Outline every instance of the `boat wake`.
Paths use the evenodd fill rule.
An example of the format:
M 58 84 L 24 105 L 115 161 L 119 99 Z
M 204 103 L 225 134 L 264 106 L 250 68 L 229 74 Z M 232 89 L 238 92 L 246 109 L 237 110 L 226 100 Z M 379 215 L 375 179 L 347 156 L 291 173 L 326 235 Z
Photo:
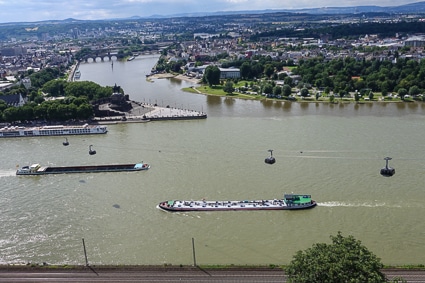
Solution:
M 0 171 L 0 178 L 2 177 L 6 177 L 15 176 L 16 172 L 17 171 Z
M 373 202 L 375 203 L 367 202 L 359 202 L 357 203 L 353 202 L 347 203 L 349 202 L 341 202 L 336 201 L 332 202 L 326 202 L 318 203 L 318 206 L 323 207 L 372 207 L 370 208 L 377 207 L 389 207 L 388 204 L 381 202 Z M 398 206 L 392 206 L 395 207 L 400 207 Z

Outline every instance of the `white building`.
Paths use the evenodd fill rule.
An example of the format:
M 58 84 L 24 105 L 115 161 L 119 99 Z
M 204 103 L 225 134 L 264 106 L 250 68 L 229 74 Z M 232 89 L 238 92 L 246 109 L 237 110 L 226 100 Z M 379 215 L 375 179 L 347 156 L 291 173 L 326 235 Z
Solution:
M 219 68 L 220 72 L 220 79 L 239 79 L 240 77 L 240 69 L 236 68 Z

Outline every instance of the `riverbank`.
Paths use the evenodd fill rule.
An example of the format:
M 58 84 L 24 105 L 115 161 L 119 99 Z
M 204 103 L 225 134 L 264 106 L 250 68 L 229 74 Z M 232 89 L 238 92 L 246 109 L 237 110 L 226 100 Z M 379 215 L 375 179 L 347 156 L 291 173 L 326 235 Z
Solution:
M 0 266 L 0 282 L 32 282 L 39 281 L 41 277 L 44 281 L 67 282 L 99 282 L 100 279 L 103 282 L 143 282 L 147 281 L 152 282 L 188 282 L 197 277 L 197 281 L 210 282 L 227 281 L 254 282 L 287 282 L 288 278 L 283 267 L 267 266 L 250 266 L 244 266 L 240 267 L 236 266 L 227 267 L 201 266 L 171 266 L 167 265 L 159 266 L 93 266 L 89 265 L 81 266 L 50 266 L 46 265 L 40 266 L 29 265 L 25 266 Z M 425 270 L 421 269 L 389 268 L 385 268 L 381 270 L 385 275 L 388 280 L 398 280 L 393 282 L 399 282 L 402 278 L 406 283 L 421 282 L 425 279 Z
M 334 104 L 345 103 L 370 103 L 379 102 L 392 103 L 415 102 L 415 100 L 411 97 L 407 97 L 403 100 L 396 96 L 394 97 L 390 96 L 384 97 L 379 94 L 374 94 L 374 97 L 361 97 L 357 102 L 354 97 L 354 92 L 350 96 L 340 97 L 337 95 L 332 96 L 330 95 L 325 96 L 321 95 L 318 97 L 311 95 L 303 97 L 298 94 L 292 94 L 291 96 L 287 97 L 279 95 L 264 95 L 249 91 L 241 91 L 243 92 L 236 91 L 231 94 L 224 92 L 221 85 L 211 87 L 206 85 L 201 85 L 201 79 L 181 74 L 176 75 L 171 73 L 160 73 L 147 76 L 147 80 L 153 82 L 153 79 L 166 79 L 173 78 L 193 83 L 194 85 L 188 88 L 184 88 L 183 91 L 194 93 L 212 96 L 237 98 L 247 100 L 266 100 L 277 101 L 300 102 L 317 102 Z M 236 90 L 245 86 L 250 82 L 245 81 L 241 81 L 233 86 Z M 418 102 L 422 102 L 419 99 Z
M 178 120 L 183 120 L 206 119 L 208 114 L 193 110 L 176 108 L 168 106 L 162 107 L 155 105 L 131 101 L 132 107 L 130 111 L 126 112 L 120 112 L 119 115 L 103 117 L 96 117 L 92 119 L 95 124 L 107 124 L 130 123 L 141 123 L 153 121 Z M 108 108 L 108 104 L 99 106 L 104 110 Z
M 75 72 L 77 71 L 80 63 L 78 61 L 77 63 L 72 65 L 68 72 L 68 76 L 67 81 L 70 82 L 74 81 Z
M 214 270 L 218 271 L 222 270 L 233 271 L 274 271 L 278 270 L 282 271 L 285 269 L 285 265 L 280 266 L 276 265 L 196 265 L 198 266 L 190 265 L 172 265 L 168 264 L 162 265 L 86 265 L 50 265 L 47 263 L 37 264 L 39 263 L 28 263 L 26 264 L 0 264 L 0 272 L 7 271 L 27 271 L 31 270 L 44 271 L 72 270 L 77 271 L 86 270 L 89 268 L 94 268 L 98 270 L 117 270 L 122 272 L 129 271 L 169 271 L 173 270 L 188 271 L 203 269 L 206 270 Z M 421 266 L 387 266 L 382 269 L 383 273 L 390 272 L 400 271 L 411 272 L 416 272 L 420 273 L 425 277 L 425 267 Z
M 195 84 L 199 84 L 201 81 L 201 79 L 181 74 L 176 75 L 169 73 L 157 73 L 159 74 L 154 74 L 147 76 L 147 79 L 151 81 L 153 80 L 151 79 L 166 79 L 173 78 L 186 81 Z

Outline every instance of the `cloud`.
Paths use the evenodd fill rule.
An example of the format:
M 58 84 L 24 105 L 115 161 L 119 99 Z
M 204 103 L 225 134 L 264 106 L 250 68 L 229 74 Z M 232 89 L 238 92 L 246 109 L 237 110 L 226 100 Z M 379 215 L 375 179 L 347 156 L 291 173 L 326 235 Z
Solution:
M 205 12 L 280 9 L 310 8 L 327 6 L 332 7 L 357 6 L 364 5 L 392 6 L 412 3 L 407 0 L 401 0 L 396 4 L 391 0 L 376 0 L 372 3 L 368 0 L 345 0 L 341 1 L 331 0 L 300 0 L 296 1 L 290 0 L 72 0 L 0 0 L 0 22 L 36 21 L 43 20 L 62 20 L 70 17 L 83 20 L 88 19 L 94 20 L 97 19 L 120 18 L 135 16 L 147 17 L 155 14 L 164 16 L 185 13 Z
M 235 3 L 239 3 L 248 2 L 248 0 L 226 0 L 225 2 Z

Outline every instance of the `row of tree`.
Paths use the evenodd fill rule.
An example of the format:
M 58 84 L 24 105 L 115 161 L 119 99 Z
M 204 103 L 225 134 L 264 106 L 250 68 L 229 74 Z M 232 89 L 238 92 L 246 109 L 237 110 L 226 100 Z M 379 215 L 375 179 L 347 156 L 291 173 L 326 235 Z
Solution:
M 79 98 L 85 98 L 89 101 L 97 100 L 103 98 L 108 97 L 113 93 L 113 88 L 109 86 L 103 87 L 93 82 L 89 81 L 78 81 L 70 82 L 63 80 L 59 79 L 49 81 L 42 86 L 41 91 L 48 97 L 68 97 L 73 96 Z
M 318 88 L 328 88 L 337 93 L 341 91 L 348 92 L 352 92 L 356 90 L 369 89 L 374 92 L 380 92 L 384 96 L 392 92 L 397 93 L 416 95 L 424 91 L 425 87 L 425 59 L 418 60 L 403 58 L 395 58 L 396 62 L 388 60 L 356 60 L 355 58 L 335 59 L 327 62 L 322 56 L 314 59 L 300 60 L 299 66 L 293 69 L 293 74 L 298 74 L 301 78 L 301 83 L 315 86 Z
M 225 65 L 239 67 L 241 79 L 255 81 L 259 79 L 265 79 L 262 92 L 268 94 L 290 94 L 288 87 L 282 88 L 272 82 L 281 80 L 291 88 L 298 86 L 302 88 L 308 86 L 323 90 L 326 94 L 332 92 L 343 96 L 348 93 L 358 91 L 360 95 L 367 95 L 371 92 L 380 93 L 385 96 L 391 93 L 398 93 L 402 99 L 407 94 L 414 96 L 423 93 L 425 89 L 425 59 L 418 60 L 407 58 L 399 58 L 397 54 L 391 54 L 396 57 L 392 60 L 371 60 L 357 59 L 351 57 L 327 60 L 322 56 L 309 59 L 301 59 L 296 67 L 291 67 L 291 72 L 283 72 L 284 67 L 289 65 L 287 61 L 274 60 L 268 56 L 264 57 L 260 60 L 252 60 L 246 59 L 229 62 Z M 202 82 L 211 86 L 220 84 L 220 72 L 218 66 L 210 66 L 206 67 Z
M 326 35 L 332 38 L 358 38 L 359 36 L 363 36 L 367 34 L 377 34 L 381 36 L 392 36 L 397 33 L 402 34 L 412 34 L 423 33 L 425 30 L 425 22 L 413 22 L 401 21 L 396 23 L 385 22 L 345 23 L 337 25 L 333 23 L 325 24 L 317 24 L 317 22 L 312 22 L 305 28 L 294 29 L 290 25 L 288 29 L 282 28 L 278 28 L 264 32 L 254 34 L 249 39 L 253 41 L 259 41 L 263 38 L 267 38 L 271 37 L 278 38 L 287 37 L 310 38 L 319 38 L 323 35 Z
M 40 120 L 41 121 L 56 121 L 79 120 L 86 120 L 93 116 L 94 112 L 93 106 L 90 102 L 100 99 L 110 97 L 113 92 L 113 87 L 108 86 L 103 87 L 93 82 L 85 81 L 73 82 L 69 82 L 65 80 L 60 70 L 53 68 L 47 68 L 35 73 L 31 72 L 29 76 L 31 80 L 31 87 L 27 90 L 21 83 L 4 91 L 1 95 L 8 95 L 19 94 L 27 99 L 27 103 L 21 107 L 9 106 L 2 100 L 0 100 L 0 122 L 10 122 L 8 123 Z
M 70 97 L 69 99 L 65 100 L 46 101 L 40 104 L 33 102 L 28 103 L 21 107 L 8 107 L 4 101 L 0 100 L 0 121 L 12 123 L 15 122 L 21 122 L 23 123 L 31 121 L 57 121 L 80 120 L 86 120 L 93 116 L 93 107 L 85 101 L 78 102 L 77 99 Z

